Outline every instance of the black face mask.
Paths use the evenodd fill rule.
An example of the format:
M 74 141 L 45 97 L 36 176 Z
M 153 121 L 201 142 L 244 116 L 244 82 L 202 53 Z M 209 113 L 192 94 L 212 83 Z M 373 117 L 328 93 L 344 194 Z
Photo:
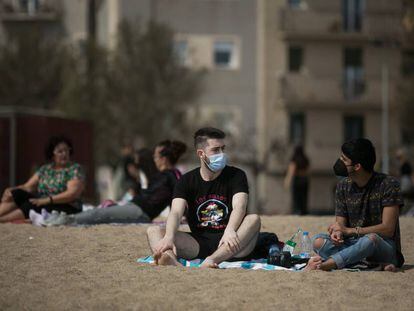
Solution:
M 333 168 L 335 175 L 344 177 L 348 177 L 349 174 L 348 173 L 347 167 L 344 162 L 340 159 L 338 159 L 334 165 Z

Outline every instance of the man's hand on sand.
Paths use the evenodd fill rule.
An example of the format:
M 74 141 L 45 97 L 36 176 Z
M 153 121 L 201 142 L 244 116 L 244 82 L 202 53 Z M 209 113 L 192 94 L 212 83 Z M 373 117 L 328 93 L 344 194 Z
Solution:
M 338 231 L 335 231 L 330 234 L 330 238 L 332 241 L 334 245 L 339 245 L 343 243 L 344 243 L 343 236 L 342 232 Z
M 225 245 L 233 252 L 236 253 L 240 251 L 240 240 L 238 236 L 236 231 L 232 229 L 227 228 L 224 233 L 219 243 L 218 247 L 222 247 L 220 246 Z
M 159 265 L 158 264 L 159 259 L 160 259 L 164 252 L 171 250 L 176 256 L 176 247 L 172 238 L 164 237 L 165 238 L 161 239 L 155 247 L 153 256 L 154 258 L 155 264 Z

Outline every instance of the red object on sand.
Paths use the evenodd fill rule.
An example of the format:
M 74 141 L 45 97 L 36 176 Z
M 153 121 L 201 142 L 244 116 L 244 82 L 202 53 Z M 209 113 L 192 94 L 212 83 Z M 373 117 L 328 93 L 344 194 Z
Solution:
M 8 223 L 17 224 L 30 224 L 33 222 L 29 219 L 18 219 L 16 220 L 11 221 Z

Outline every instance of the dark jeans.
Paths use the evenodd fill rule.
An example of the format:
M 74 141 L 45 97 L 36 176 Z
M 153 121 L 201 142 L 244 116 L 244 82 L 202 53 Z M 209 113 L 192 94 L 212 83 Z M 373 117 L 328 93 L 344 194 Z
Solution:
M 292 197 L 293 213 L 296 214 L 301 215 L 305 215 L 309 212 L 307 211 L 308 199 L 308 192 L 309 184 L 308 177 L 304 176 L 294 176 L 293 178 L 292 189 Z
M 79 209 L 69 204 L 50 204 L 42 206 L 37 206 L 32 204 L 28 199 L 35 198 L 39 198 L 39 195 L 33 194 L 21 189 L 15 189 L 10 192 L 12 192 L 13 199 L 19 209 L 21 209 L 26 219 L 30 218 L 29 217 L 29 212 L 31 209 L 38 213 L 41 213 L 41 209 L 43 208 L 50 212 L 54 210 L 61 212 L 65 212 L 68 214 L 72 214 L 80 212 Z

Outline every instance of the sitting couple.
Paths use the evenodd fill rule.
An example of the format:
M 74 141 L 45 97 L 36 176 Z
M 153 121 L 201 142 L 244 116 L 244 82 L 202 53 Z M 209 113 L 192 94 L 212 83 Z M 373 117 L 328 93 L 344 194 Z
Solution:
M 195 133 L 194 140 L 197 155 L 200 160 L 200 167 L 189 172 L 180 179 L 175 187 L 171 210 L 165 229 L 157 226 L 149 226 L 147 234 L 156 264 L 165 265 L 180 265 L 176 257 L 190 259 L 199 258 L 204 259 L 202 267 L 217 268 L 220 262 L 233 258 L 242 258 L 248 256 L 255 248 L 261 226 L 259 215 L 247 214 L 248 186 L 246 175 L 242 170 L 227 165 L 227 158 L 225 152 L 225 135 L 222 131 L 212 128 L 202 128 Z M 338 183 L 336 195 L 336 222 L 328 228 L 329 235 L 317 235 L 313 242 L 315 250 L 319 255 L 311 258 L 304 270 L 325 270 L 340 269 L 366 259 L 384 264 L 384 269 L 392 271 L 403 264 L 404 260 L 401 252 L 398 220 L 399 210 L 403 203 L 397 179 L 373 171 L 375 160 L 375 151 L 370 141 L 362 138 L 345 143 L 342 147 L 342 154 L 334 168 L 337 175 L 348 176 Z M 186 215 L 190 227 L 191 233 L 179 231 L 180 218 Z

